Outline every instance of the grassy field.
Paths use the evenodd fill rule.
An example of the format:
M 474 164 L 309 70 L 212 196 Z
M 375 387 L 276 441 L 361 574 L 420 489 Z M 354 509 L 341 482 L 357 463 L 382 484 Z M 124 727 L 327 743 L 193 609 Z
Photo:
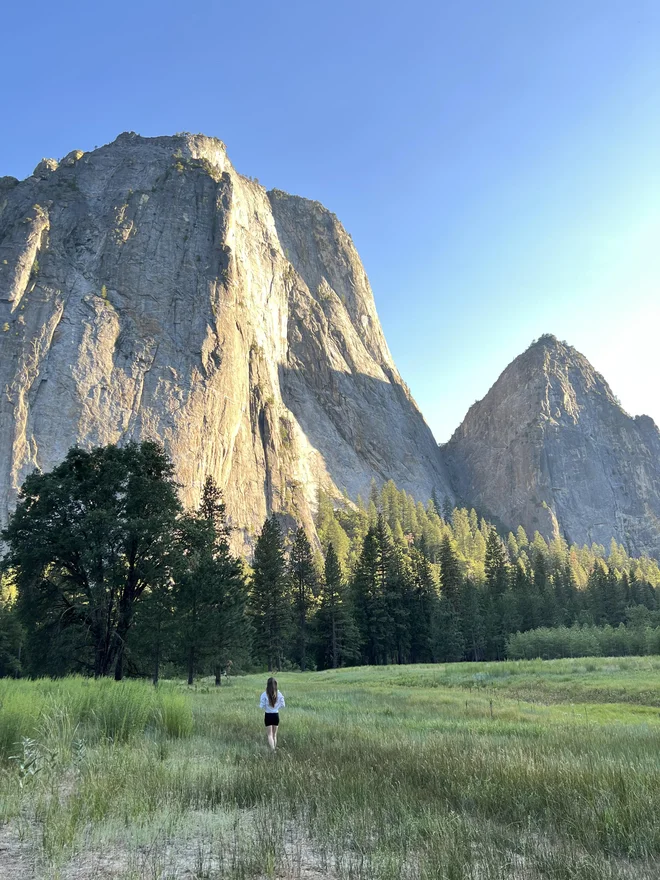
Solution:
M 660 878 L 660 657 L 351 669 L 309 674 L 282 673 L 278 680 L 287 700 L 276 754 L 269 754 L 258 700 L 266 675 L 234 678 L 229 686 L 164 684 L 157 690 L 145 683 L 68 679 L 57 682 L 0 681 L 0 880 L 118 878 L 305 878 L 494 880 Z

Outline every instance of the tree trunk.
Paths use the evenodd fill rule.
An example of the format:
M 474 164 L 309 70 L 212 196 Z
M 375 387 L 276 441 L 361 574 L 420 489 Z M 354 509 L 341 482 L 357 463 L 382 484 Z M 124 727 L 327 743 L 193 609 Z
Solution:
M 192 686 L 194 682 L 194 663 L 195 655 L 194 646 L 191 646 L 189 650 L 188 667 L 188 685 Z
M 105 674 L 103 666 L 103 651 L 102 646 L 97 644 L 95 651 L 94 676 L 95 679 L 100 677 Z
M 333 614 L 332 623 L 332 664 L 334 669 L 336 669 L 338 665 L 337 636 L 336 635 L 336 620 Z
M 221 668 L 219 664 L 216 664 L 215 669 L 215 686 L 217 687 L 221 686 L 222 682 L 221 681 Z
M 109 662 L 108 667 L 112 666 L 112 653 L 116 657 L 114 677 L 116 681 L 121 681 L 123 674 L 123 664 L 125 648 L 128 633 L 131 623 L 131 612 L 130 605 L 126 602 L 122 601 L 122 606 L 120 610 L 117 628 L 111 643 Z
M 160 651 L 160 626 L 159 624 L 155 654 L 154 670 L 153 681 L 154 686 L 157 686 L 159 681 L 159 673 Z
M 123 664 L 124 648 L 123 643 L 119 646 L 115 668 L 115 676 L 114 674 L 115 681 L 121 681 L 123 676 Z

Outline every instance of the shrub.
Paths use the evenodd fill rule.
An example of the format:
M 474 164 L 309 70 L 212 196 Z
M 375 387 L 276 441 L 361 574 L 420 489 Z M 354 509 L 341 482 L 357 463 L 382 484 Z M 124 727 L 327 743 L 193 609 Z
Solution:
M 660 653 L 660 627 L 647 626 L 643 627 L 620 624 L 618 627 L 585 625 L 581 627 L 576 624 L 571 627 L 540 628 L 512 635 L 507 639 L 506 652 L 508 659 L 554 659 L 574 657 L 643 655 Z

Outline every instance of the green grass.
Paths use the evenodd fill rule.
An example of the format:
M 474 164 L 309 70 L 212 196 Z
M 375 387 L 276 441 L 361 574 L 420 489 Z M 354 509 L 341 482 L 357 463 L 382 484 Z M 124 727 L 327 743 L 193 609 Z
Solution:
M 510 878 L 568 880 L 660 877 L 660 657 L 645 657 L 353 669 L 309 674 L 284 673 L 278 678 L 286 699 L 277 754 L 268 753 L 258 700 L 266 676 L 247 676 L 221 688 L 164 683 L 157 691 L 147 684 L 84 681 L 0 682 L 0 816 L 12 847 L 20 848 L 38 877 L 201 878 L 304 877 L 506 880 Z

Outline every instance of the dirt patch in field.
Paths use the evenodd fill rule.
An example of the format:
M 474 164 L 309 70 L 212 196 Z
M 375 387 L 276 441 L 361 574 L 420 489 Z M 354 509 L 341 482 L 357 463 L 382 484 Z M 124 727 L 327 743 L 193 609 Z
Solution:
M 55 876 L 60 880 L 154 880 L 194 880 L 225 875 L 231 863 L 231 855 L 217 840 L 199 839 L 164 839 L 159 835 L 151 845 L 144 845 L 131 849 L 114 844 L 104 846 L 101 852 L 98 847 L 85 847 L 70 858 L 59 862 L 58 867 L 46 866 L 38 854 L 35 844 L 38 827 L 34 824 L 22 835 L 13 822 L 0 827 L 0 880 L 46 880 Z M 297 830 L 289 832 L 274 865 L 274 873 L 260 874 L 256 866 L 252 876 L 257 880 L 266 880 L 275 877 L 279 880 L 335 880 L 337 874 Z
M 30 880 L 37 877 L 35 856 L 33 847 L 30 842 L 22 839 L 15 825 L 11 824 L 0 825 L 0 880 Z

